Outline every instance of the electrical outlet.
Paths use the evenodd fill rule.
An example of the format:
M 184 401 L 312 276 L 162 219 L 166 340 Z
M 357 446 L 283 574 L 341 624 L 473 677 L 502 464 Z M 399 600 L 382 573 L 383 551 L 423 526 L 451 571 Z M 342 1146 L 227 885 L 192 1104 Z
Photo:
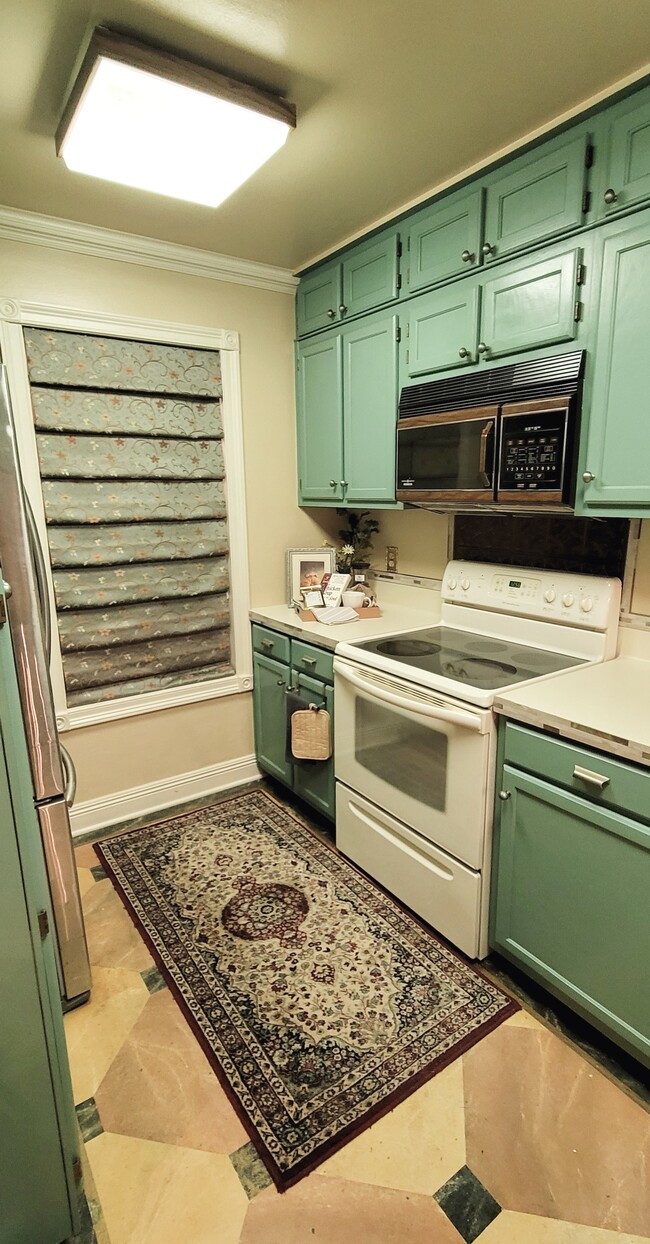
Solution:
M 386 546 L 386 571 L 396 573 L 398 564 L 398 550 L 397 546 Z

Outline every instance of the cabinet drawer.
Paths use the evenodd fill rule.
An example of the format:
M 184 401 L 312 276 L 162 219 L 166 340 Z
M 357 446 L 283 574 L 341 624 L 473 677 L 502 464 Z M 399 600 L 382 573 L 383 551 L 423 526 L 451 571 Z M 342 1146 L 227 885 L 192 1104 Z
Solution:
M 257 624 L 253 624 L 252 629 L 253 650 L 288 664 L 290 660 L 290 637 Z
M 621 811 L 634 818 L 650 824 L 650 771 L 607 756 L 601 752 L 577 746 L 564 740 L 550 737 L 508 722 L 505 731 L 505 763 L 541 776 L 600 806 Z
M 293 640 L 291 653 L 292 659 L 292 665 L 296 672 L 308 675 L 315 678 L 329 682 L 333 682 L 333 652 L 297 640 Z

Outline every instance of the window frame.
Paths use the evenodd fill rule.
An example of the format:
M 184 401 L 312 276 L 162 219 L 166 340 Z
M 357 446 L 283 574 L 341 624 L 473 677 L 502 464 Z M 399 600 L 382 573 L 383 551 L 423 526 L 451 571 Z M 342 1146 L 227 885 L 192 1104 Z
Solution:
M 50 670 L 57 726 L 61 732 L 252 690 L 252 650 L 249 612 L 250 608 L 239 335 L 236 331 L 61 307 L 55 304 L 33 303 L 0 296 L 0 353 L 5 364 L 16 427 L 17 450 L 25 488 L 32 506 L 46 565 L 49 608 L 52 621 L 52 653 Z M 230 608 L 233 675 L 104 702 L 68 707 L 66 695 L 50 561 L 23 329 L 32 326 L 221 351 L 223 396 L 222 405 L 226 501 L 230 548 Z

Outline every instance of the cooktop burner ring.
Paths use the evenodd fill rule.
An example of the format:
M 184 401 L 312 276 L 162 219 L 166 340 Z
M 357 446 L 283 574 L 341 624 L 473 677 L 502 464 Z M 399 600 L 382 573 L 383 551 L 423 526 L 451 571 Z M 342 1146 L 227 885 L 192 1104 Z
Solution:
M 387 656 L 405 657 L 410 656 L 420 657 L 429 656 L 441 651 L 441 645 L 421 640 L 399 637 L 383 640 L 377 643 L 377 651 Z
M 488 670 L 505 674 L 516 675 L 518 671 L 516 666 L 492 659 L 479 657 L 469 653 L 467 654 L 459 654 L 450 659 L 449 664 L 452 668 L 457 661 L 464 665 L 479 666 Z

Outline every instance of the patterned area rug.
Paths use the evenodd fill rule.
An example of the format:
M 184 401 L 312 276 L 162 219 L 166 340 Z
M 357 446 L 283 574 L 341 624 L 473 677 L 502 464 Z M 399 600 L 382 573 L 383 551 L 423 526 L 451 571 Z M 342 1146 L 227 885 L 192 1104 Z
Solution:
M 269 795 L 255 790 L 171 820 L 121 835 L 96 847 L 131 914 L 150 947 L 279 1189 L 288 1187 L 518 1009 L 512 1001 Z

